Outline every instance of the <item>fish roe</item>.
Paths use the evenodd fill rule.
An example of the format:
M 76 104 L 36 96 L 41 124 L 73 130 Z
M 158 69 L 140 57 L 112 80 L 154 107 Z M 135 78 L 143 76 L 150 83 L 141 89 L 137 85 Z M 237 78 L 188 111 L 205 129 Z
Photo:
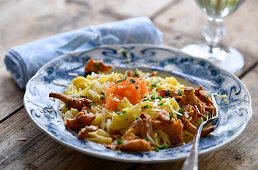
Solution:
M 112 83 L 111 82 L 107 88 L 105 95 L 105 108 L 109 110 L 116 110 L 119 104 L 120 100 L 122 100 L 125 96 L 129 101 L 130 103 L 134 105 L 140 102 L 144 96 L 148 91 L 148 87 L 147 87 L 145 79 L 141 78 L 127 77 L 126 79 L 122 79 Z

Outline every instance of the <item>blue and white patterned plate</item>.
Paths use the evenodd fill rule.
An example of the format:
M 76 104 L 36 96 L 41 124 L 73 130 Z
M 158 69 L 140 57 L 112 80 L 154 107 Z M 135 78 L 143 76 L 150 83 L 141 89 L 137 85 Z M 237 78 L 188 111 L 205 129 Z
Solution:
M 85 140 L 79 140 L 75 133 L 65 128 L 63 121 L 58 113 L 56 101 L 51 100 L 47 95 L 51 92 L 63 92 L 65 87 L 55 85 L 55 81 L 61 82 L 68 84 L 73 78 L 70 73 L 77 73 L 82 76 L 85 63 L 91 58 L 104 60 L 105 63 L 110 64 L 118 68 L 132 68 L 149 66 L 148 69 L 155 70 L 164 71 L 188 80 L 197 85 L 201 85 L 206 89 L 221 95 L 227 94 L 226 98 L 216 96 L 220 114 L 220 120 L 217 129 L 209 136 L 201 139 L 199 150 L 201 154 L 209 152 L 222 146 L 236 138 L 243 131 L 252 115 L 251 100 L 248 90 L 237 77 L 217 67 L 213 64 L 202 59 L 192 57 L 174 49 L 156 46 L 146 45 L 124 45 L 122 46 L 108 46 L 98 47 L 89 51 L 85 51 L 73 54 L 62 56 L 53 60 L 42 67 L 33 78 L 31 78 L 27 85 L 24 100 L 25 107 L 27 112 L 33 121 L 46 133 L 60 143 L 79 151 L 90 155 L 102 158 L 120 161 L 131 162 L 146 162 L 150 163 L 172 161 L 185 158 L 189 153 L 191 147 L 191 143 L 187 144 L 183 146 L 155 152 L 151 151 L 147 152 L 130 153 L 124 152 L 120 155 L 118 152 L 110 150 L 99 144 Z M 127 51 L 127 55 L 121 52 L 121 47 Z

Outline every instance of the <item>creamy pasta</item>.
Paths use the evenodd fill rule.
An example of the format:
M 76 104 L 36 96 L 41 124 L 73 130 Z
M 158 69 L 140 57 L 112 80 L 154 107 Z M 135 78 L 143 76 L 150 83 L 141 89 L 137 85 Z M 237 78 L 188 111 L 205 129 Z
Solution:
M 161 77 L 155 72 L 151 73 L 136 70 L 123 73 L 114 72 L 107 74 L 93 72 L 85 77 L 79 75 L 73 79 L 68 88 L 64 91 L 64 95 L 51 92 L 50 97 L 54 97 L 63 101 L 60 106 L 60 113 L 65 123 L 66 127 L 77 132 L 80 139 L 85 139 L 102 144 L 111 149 L 131 150 L 138 151 L 159 150 L 182 145 L 191 141 L 195 132 L 196 128 L 201 122 L 200 118 L 209 113 L 213 113 L 215 108 L 209 98 L 208 93 L 201 88 L 197 89 L 189 88 L 179 83 L 175 77 Z M 204 133 L 208 134 L 213 131 L 216 127 L 208 127 Z

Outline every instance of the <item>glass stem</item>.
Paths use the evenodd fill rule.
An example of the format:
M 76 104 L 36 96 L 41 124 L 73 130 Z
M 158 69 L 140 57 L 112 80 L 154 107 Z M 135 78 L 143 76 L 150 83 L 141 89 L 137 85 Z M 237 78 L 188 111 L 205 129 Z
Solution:
M 210 52 L 212 53 L 213 46 L 214 47 L 220 46 L 219 45 L 220 41 L 225 34 L 226 34 L 226 30 L 223 24 L 223 19 L 221 18 L 216 18 L 208 17 L 208 24 L 204 27 L 203 31 L 203 35 L 208 44 L 210 48 Z

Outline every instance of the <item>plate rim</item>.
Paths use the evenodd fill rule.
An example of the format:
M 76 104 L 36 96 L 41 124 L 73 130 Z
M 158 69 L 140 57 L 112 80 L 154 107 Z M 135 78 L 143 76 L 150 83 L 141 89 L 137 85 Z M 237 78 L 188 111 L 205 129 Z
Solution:
M 245 124 L 243 124 L 240 130 L 229 140 L 216 146 L 203 151 L 201 151 L 197 154 L 202 155 L 203 155 L 208 153 L 212 151 L 215 151 L 223 147 L 229 143 L 229 142 L 233 141 L 242 134 L 253 115 L 252 105 L 252 101 L 250 93 L 246 86 L 238 77 L 222 68 L 219 68 L 218 66 L 211 62 L 199 57 L 194 57 L 181 51 L 180 50 L 173 47 L 163 45 L 141 44 L 111 44 L 109 45 L 103 45 L 87 50 L 83 50 L 67 54 L 61 55 L 53 59 L 42 66 L 37 72 L 28 82 L 26 86 L 26 89 L 23 100 L 24 106 L 26 112 L 34 123 L 46 134 L 56 141 L 57 142 L 67 147 L 88 155 L 104 159 L 122 162 L 139 163 L 153 163 L 172 162 L 182 160 L 186 158 L 186 156 L 179 157 L 171 159 L 171 158 L 154 159 L 144 158 L 143 160 L 132 158 L 115 157 L 111 157 L 107 155 L 102 155 L 97 152 L 98 151 L 87 150 L 81 149 L 75 146 L 57 138 L 53 135 L 46 129 L 39 124 L 32 116 L 29 112 L 27 106 L 28 108 L 26 98 L 28 94 L 27 90 L 31 83 L 33 79 L 34 79 L 48 66 L 56 61 L 66 57 L 71 56 L 82 53 L 89 52 L 96 50 L 105 48 L 126 47 L 131 47 L 133 46 L 139 48 L 141 47 L 146 48 L 158 48 L 163 50 L 174 51 L 178 53 L 180 53 L 191 58 L 197 58 L 203 60 L 207 62 L 216 68 L 223 71 L 232 76 L 238 81 L 242 84 L 247 93 L 247 97 L 251 100 L 250 101 L 248 105 L 250 110 L 250 115 L 247 120 Z M 189 143 L 190 144 L 193 142 Z

